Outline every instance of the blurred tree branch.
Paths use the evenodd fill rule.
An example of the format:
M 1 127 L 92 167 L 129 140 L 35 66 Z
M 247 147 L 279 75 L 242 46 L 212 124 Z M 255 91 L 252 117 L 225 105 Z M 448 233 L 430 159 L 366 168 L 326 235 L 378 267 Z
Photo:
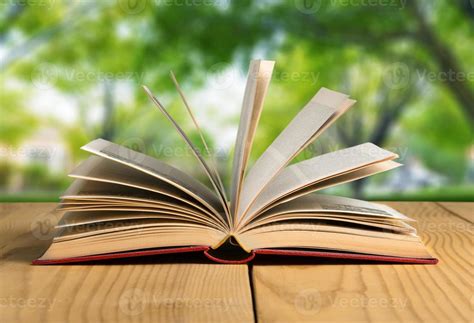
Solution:
M 40 46 L 46 43 L 57 34 L 66 32 L 72 28 L 78 21 L 80 17 L 89 13 L 93 9 L 97 9 L 97 5 L 93 2 L 91 2 L 79 7 L 76 9 L 71 9 L 71 13 L 65 17 L 60 23 L 41 30 L 33 35 L 25 41 L 12 49 L 6 54 L 0 62 L 0 70 L 5 70 L 12 64 L 26 54 L 30 54 Z M 14 10 L 19 4 L 13 4 L 11 11 L 16 13 L 9 18 L 11 23 L 13 23 L 14 18 L 18 17 L 20 13 L 25 10 L 25 6 L 20 6 L 21 9 Z M 3 30 L 3 23 L 0 31 L 0 43 L 6 36 L 7 29 Z M 9 24 L 7 20 L 6 24 Z
M 457 59 L 452 51 L 438 37 L 426 20 L 418 4 L 418 1 L 408 1 L 407 3 L 418 24 L 417 37 L 416 36 L 417 41 L 421 42 L 433 56 L 437 62 L 441 71 L 445 73 L 451 73 L 456 77 L 452 78 L 450 77 L 446 78 L 447 84 L 454 96 L 458 101 L 466 116 L 470 118 L 472 124 L 474 121 L 474 110 L 473 106 L 474 98 L 474 92 L 469 87 L 464 75 L 463 79 L 457 77 L 462 74 L 462 69 Z
M 379 146 L 383 146 L 393 127 L 403 112 L 409 105 L 410 102 L 415 98 L 418 91 L 416 86 L 409 86 L 403 91 L 403 95 L 390 95 L 393 90 L 382 81 L 378 91 L 380 102 L 376 105 L 380 108 L 377 109 L 378 113 L 373 122 L 366 122 L 367 114 L 357 113 L 348 113 L 348 116 L 339 120 L 335 125 L 336 134 L 342 143 L 348 147 L 354 146 L 363 142 L 371 142 Z M 363 195 L 363 191 L 366 181 L 362 179 L 350 183 L 356 198 L 361 198 Z
M 412 41 L 414 46 L 420 44 L 427 50 L 427 54 L 433 57 L 439 68 L 439 72 L 448 73 L 455 75 L 454 79 L 450 77 L 447 80 L 446 85 L 471 123 L 474 123 L 474 109 L 471 105 L 474 101 L 474 90 L 469 87 L 467 80 L 456 77 L 464 74 L 461 65 L 452 50 L 439 39 L 434 29 L 430 26 L 418 4 L 418 0 L 411 0 L 406 2 L 409 12 L 414 19 L 414 24 L 399 24 L 395 21 L 388 30 L 369 30 L 364 24 L 359 26 L 357 19 L 359 15 L 357 9 L 352 9 L 353 14 L 347 11 L 334 15 L 333 19 L 328 21 L 315 14 L 311 15 L 300 12 L 295 12 L 295 18 L 280 22 L 280 28 L 304 39 L 310 37 L 317 43 L 323 42 L 335 44 L 345 43 L 363 47 L 373 51 L 386 52 L 389 44 L 396 41 L 405 40 Z M 344 29 L 346 19 L 355 22 L 349 27 Z M 380 19 L 384 19 L 383 7 L 380 7 Z M 386 17 L 388 21 L 395 20 L 391 17 Z M 338 23 L 343 26 L 334 26 L 333 23 Z M 420 65 L 427 65 L 420 61 Z M 400 61 L 408 64 L 408 61 Z M 340 18 L 345 19 L 342 23 Z
M 21 15 L 25 10 L 26 6 L 25 4 L 17 3 L 13 3 L 5 13 L 0 23 L 0 43 L 4 42 L 6 37 L 5 37 L 9 27 L 10 26 L 15 23 L 15 22 Z

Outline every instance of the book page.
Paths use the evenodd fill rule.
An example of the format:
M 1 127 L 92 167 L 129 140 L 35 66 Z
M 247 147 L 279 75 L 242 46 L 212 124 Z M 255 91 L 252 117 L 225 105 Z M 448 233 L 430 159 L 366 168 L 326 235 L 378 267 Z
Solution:
M 187 193 L 180 188 L 148 174 L 115 161 L 99 156 L 92 155 L 78 165 L 78 166 L 69 173 L 69 176 L 75 178 L 80 178 L 101 179 L 109 182 L 126 183 L 138 188 L 155 191 L 165 195 L 183 199 L 194 199 L 191 195 Z
M 217 163 L 214 154 L 212 154 L 206 141 L 204 135 L 190 106 L 185 96 L 183 91 L 176 78 L 173 72 L 171 70 L 170 75 L 172 80 L 187 110 L 200 137 L 202 143 L 211 162 L 212 169 L 215 180 L 218 184 L 227 202 L 227 197 L 225 188 L 222 180 L 217 168 Z
M 275 61 L 252 60 L 250 65 L 247 80 L 242 106 L 238 131 L 236 139 L 233 163 L 231 190 L 231 212 L 235 218 L 236 211 L 239 201 L 242 188 L 242 183 L 244 176 L 256 130 L 260 117 L 264 101 L 271 78 Z
M 262 226 L 279 222 L 300 221 L 309 221 L 317 223 L 325 223 L 329 224 L 333 223 L 337 225 L 343 225 L 349 227 L 353 226 L 361 228 L 361 227 L 379 229 L 389 232 L 407 234 L 416 234 L 416 229 L 407 224 L 403 225 L 394 225 L 393 221 L 369 221 L 362 217 L 348 215 L 344 217 L 339 215 L 319 213 L 287 213 L 283 214 L 280 214 L 260 219 L 249 224 L 243 232 Z M 397 221 L 403 224 L 405 222 Z
M 332 219 L 356 220 L 366 223 L 385 225 L 392 227 L 397 227 L 401 230 L 416 232 L 416 229 L 406 223 L 415 221 L 414 220 L 385 205 L 381 204 L 343 197 L 321 194 L 310 194 L 295 198 L 288 202 L 282 203 L 272 207 L 265 212 L 252 219 L 240 232 L 247 231 L 252 228 L 264 224 L 268 224 L 275 221 L 282 221 L 286 219 L 303 218 L 313 218 L 317 220 L 321 218 Z
M 110 232 L 72 239 L 61 236 L 62 232 L 58 232 L 59 236 L 53 240 L 53 242 L 49 248 L 39 259 L 43 260 L 47 260 L 103 254 L 154 248 L 161 248 L 187 246 L 217 246 L 220 242 L 226 238 L 226 234 L 217 230 L 203 226 L 199 227 L 191 227 L 175 224 L 170 228 L 156 226 L 149 228 L 144 227 L 140 225 L 131 226 L 125 231 Z M 125 229 L 124 225 L 116 222 L 116 226 Z
M 59 228 L 65 227 L 103 222 L 140 219 L 163 219 L 174 220 L 178 219 L 183 221 L 187 221 L 201 224 L 212 227 L 213 226 L 201 219 L 194 217 L 187 217 L 178 215 L 147 212 L 114 211 L 103 211 L 99 212 L 91 211 L 83 211 L 79 212 L 66 212 L 56 227 Z
M 333 186 L 338 185 L 374 175 L 383 172 L 396 168 L 402 165 L 402 164 L 395 162 L 391 160 L 387 160 L 359 168 L 324 179 L 306 187 L 297 190 L 273 202 L 269 205 L 269 209 L 270 208 L 275 205 L 292 200 L 298 197 L 323 189 Z
M 345 111 L 356 102 L 349 99 L 347 95 L 330 90 L 322 87 L 309 102 L 296 116 L 290 123 L 265 151 L 249 171 L 245 180 L 239 205 L 237 214 L 239 221 L 247 211 L 253 201 L 269 183 L 292 159 Z
M 242 247 L 246 250 L 270 248 L 320 249 L 338 251 L 363 253 L 368 254 L 402 257 L 427 258 L 431 258 L 425 247 L 418 236 L 406 234 L 400 234 L 377 232 L 370 230 L 348 229 L 340 227 L 321 225 L 316 225 L 308 223 L 296 223 L 294 224 L 275 224 L 250 230 L 235 237 Z
M 62 198 L 60 207 L 75 206 L 79 206 L 84 205 L 88 206 L 93 205 L 112 205 L 135 206 L 139 205 L 142 206 L 155 207 L 159 209 L 165 209 L 177 211 L 201 217 L 204 216 L 199 210 L 179 201 L 170 199 L 165 201 L 163 200 L 156 201 L 141 197 L 128 197 L 112 195 L 95 196 L 91 195 L 83 195 L 83 196 L 72 198 Z M 206 213 L 206 218 L 208 218 Z
M 153 176 L 182 190 L 196 199 L 201 203 L 205 205 L 217 216 L 225 219 L 224 211 L 221 203 L 214 193 L 201 183 L 185 173 L 169 165 L 149 156 L 101 139 L 97 139 L 82 147 L 82 149 L 99 156 L 112 160 Z
M 372 217 L 387 218 L 408 221 L 414 221 L 414 220 L 400 213 L 394 209 L 382 204 L 371 202 L 345 197 L 322 194 L 311 194 L 309 195 L 302 196 L 293 200 L 279 205 L 269 210 L 267 214 L 272 214 L 292 212 L 320 212 L 325 213 L 352 214 L 367 215 Z
M 366 143 L 360 145 L 325 154 L 288 166 L 275 177 L 262 191 L 259 195 L 249 206 L 249 210 L 246 216 L 244 215 L 243 220 L 250 217 L 272 202 L 290 193 L 313 184 L 324 179 L 375 163 L 392 159 L 398 156 L 393 153 L 380 148 L 370 143 Z
M 217 217 L 211 210 L 213 209 L 201 202 L 192 195 L 188 194 L 181 188 L 143 172 L 112 160 L 97 156 L 91 156 L 84 161 L 71 172 L 69 176 L 75 178 L 80 178 L 95 181 L 99 181 L 116 184 L 115 186 L 107 185 L 107 189 L 116 193 L 131 194 L 131 190 L 123 187 L 123 185 L 133 187 L 147 191 L 155 192 L 181 201 L 191 205 L 197 208 L 203 212 L 212 216 L 219 221 L 223 217 Z M 163 200 L 161 196 L 152 196 L 151 198 Z M 71 194 L 71 190 L 67 190 L 64 195 Z M 97 188 L 100 184 L 94 184 Z M 147 193 L 143 191 L 142 195 Z
M 152 101 L 172 124 L 179 134 L 190 148 L 192 152 L 204 170 L 212 185 L 217 194 L 220 205 L 221 203 L 221 208 L 224 212 L 227 223 L 231 223 L 230 214 L 226 198 L 224 193 L 220 188 L 218 180 L 214 175 L 199 151 L 192 142 L 183 130 L 174 119 L 167 111 L 164 107 L 159 101 L 145 85 L 143 87 L 145 91 Z
M 175 217 L 185 217 L 193 221 L 199 221 L 219 230 L 226 232 L 226 228 L 222 223 L 218 222 L 211 216 L 191 207 L 186 204 L 176 204 L 180 202 L 171 199 L 167 200 L 161 200 L 167 196 L 159 196 L 161 203 L 153 203 L 139 204 L 127 202 L 121 196 L 115 200 L 116 195 L 111 198 L 107 195 L 106 199 L 103 195 L 83 195 L 83 192 L 79 192 L 78 195 L 73 195 L 73 198 L 64 198 L 59 210 L 64 211 L 69 211 L 70 215 L 79 216 L 84 213 L 90 214 L 91 220 L 95 220 L 100 219 L 101 215 L 105 213 L 111 213 L 115 214 L 117 218 L 126 211 L 130 214 L 148 214 L 151 216 L 159 216 L 164 209 L 168 214 L 171 210 Z M 80 180 L 75 181 L 85 182 L 84 188 L 88 189 L 95 184 L 109 184 L 105 183 Z M 132 212 L 138 210 L 148 210 L 148 212 Z M 85 212 L 93 209 L 93 212 Z M 114 209 L 111 212 L 107 209 Z M 95 200 L 94 197 L 100 197 Z M 112 204 L 111 201 L 117 201 Z

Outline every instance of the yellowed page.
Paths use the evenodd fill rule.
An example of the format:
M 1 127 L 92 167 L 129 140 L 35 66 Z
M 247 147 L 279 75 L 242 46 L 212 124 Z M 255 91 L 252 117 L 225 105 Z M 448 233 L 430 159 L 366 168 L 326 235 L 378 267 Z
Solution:
M 120 205 L 125 206 L 140 206 L 151 207 L 159 209 L 178 211 L 184 213 L 195 216 L 210 218 L 209 216 L 185 204 L 178 201 L 163 201 L 159 202 L 141 198 L 124 198 L 120 196 L 118 197 L 111 195 L 98 199 L 83 198 L 75 199 L 67 198 L 62 200 L 60 204 L 62 208 L 72 206 L 101 206 L 105 205 L 112 206 L 116 206 Z
M 170 198 L 178 200 L 188 204 L 215 218 L 220 222 L 224 222 L 222 218 L 217 216 L 210 208 L 201 203 L 191 195 L 187 193 L 180 188 L 159 179 L 148 174 L 125 165 L 99 156 L 91 156 L 72 171 L 69 175 L 70 177 L 84 179 L 91 181 L 109 183 L 111 184 L 92 184 L 80 182 L 82 184 L 74 184 L 65 192 L 63 196 L 71 195 L 86 190 L 96 192 L 108 192 L 110 196 L 112 192 L 116 195 L 128 195 L 128 197 L 139 197 L 145 195 L 150 199 L 167 200 L 162 196 L 150 192 L 161 194 Z M 139 190 L 144 190 L 144 192 L 139 192 Z
M 174 186 L 182 190 L 209 208 L 216 215 L 225 219 L 224 211 L 221 203 L 218 197 L 204 185 L 185 173 L 167 164 L 146 155 L 107 141 L 102 139 L 97 139 L 81 148 L 85 150 L 99 156 L 115 161 L 153 176 Z
M 151 248 L 189 246 L 216 245 L 226 237 L 226 234 L 216 230 L 204 227 L 200 228 L 189 228 L 183 227 L 171 230 L 167 229 L 161 229 L 156 228 L 137 228 L 134 230 L 129 230 L 125 235 L 125 232 L 114 232 L 59 242 L 54 241 L 46 252 L 42 255 L 41 260 L 48 260 L 108 253 L 128 251 Z
M 122 197 L 132 199 L 136 196 L 142 198 L 153 199 L 162 203 L 180 206 L 182 202 L 186 208 L 192 208 L 194 216 L 206 219 L 216 227 L 219 227 L 223 232 L 227 232 L 227 230 L 225 222 L 212 213 L 205 212 L 206 210 L 197 204 L 196 200 L 194 204 L 186 200 L 181 201 L 169 196 L 158 194 L 153 191 L 140 191 L 133 187 L 117 185 L 114 183 L 95 181 L 80 179 L 76 179 L 61 198 L 68 199 L 102 198 L 106 197 L 111 198 L 118 198 Z M 155 205 L 150 204 L 146 207 L 136 207 L 125 204 L 120 204 L 116 203 L 114 204 L 102 207 L 100 206 L 95 208 L 97 212 L 112 210 L 118 211 L 123 210 L 147 211 L 152 212 L 159 212 Z M 82 211 L 92 209 L 93 205 L 89 205 L 86 209 L 81 208 Z M 176 211 L 180 210 L 176 207 Z
M 140 219 L 165 219 L 174 220 L 178 219 L 191 222 L 198 223 L 215 228 L 215 224 L 209 222 L 209 220 L 197 217 L 184 216 L 181 214 L 167 214 L 151 212 L 136 212 L 124 211 L 120 212 L 114 211 L 104 211 L 100 212 L 92 211 L 85 211 L 81 212 L 66 212 L 56 227 L 59 228 L 77 225 L 90 224 L 102 222 L 118 221 Z
M 409 239 L 394 239 L 378 236 L 372 236 L 313 230 L 306 226 L 298 228 L 294 228 L 287 230 L 261 232 L 257 234 L 252 230 L 237 237 L 239 242 L 245 250 L 265 248 L 272 248 L 321 249 L 337 251 L 351 252 L 400 257 L 432 258 L 419 238 L 406 235 L 403 237 L 412 237 Z

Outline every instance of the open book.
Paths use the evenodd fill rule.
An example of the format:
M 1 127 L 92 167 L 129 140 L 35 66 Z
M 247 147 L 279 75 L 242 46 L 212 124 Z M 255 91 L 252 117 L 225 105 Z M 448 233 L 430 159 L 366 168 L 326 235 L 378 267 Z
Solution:
M 231 188 L 228 196 L 200 128 L 178 83 L 171 72 L 171 77 L 199 134 L 208 158 L 201 152 L 148 88 L 143 87 L 151 100 L 171 123 L 191 149 L 210 182 L 209 187 L 172 166 L 146 155 L 102 139 L 94 140 L 82 148 L 93 154 L 70 174 L 75 180 L 62 197 L 60 207 L 65 213 L 56 228 L 56 234 L 48 250 L 34 264 L 52 264 L 173 253 L 203 252 L 209 259 L 224 263 L 245 263 L 260 255 L 308 256 L 413 263 L 437 263 L 436 259 L 429 254 L 413 226 L 413 220 L 387 206 L 353 199 L 313 193 L 319 190 L 379 173 L 400 166 L 395 160 L 398 155 L 368 143 L 325 154 L 299 162 L 289 164 L 296 156 L 356 102 L 346 95 L 322 87 L 248 170 L 249 155 L 274 67 L 274 61 L 254 60 L 250 65 L 234 153 Z

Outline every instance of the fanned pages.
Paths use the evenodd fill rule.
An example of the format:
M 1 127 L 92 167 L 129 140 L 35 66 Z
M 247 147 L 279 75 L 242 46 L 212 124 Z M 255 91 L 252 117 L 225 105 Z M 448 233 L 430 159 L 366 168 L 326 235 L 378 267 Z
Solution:
M 217 164 L 213 154 L 212 154 L 206 141 L 203 133 L 195 117 L 181 88 L 173 72 L 170 73 L 171 78 L 188 112 L 199 135 L 202 143 L 205 149 L 207 154 L 211 160 L 212 170 L 214 179 L 218 184 L 221 192 L 226 198 L 226 191 L 223 182 L 219 173 L 217 169 Z
M 313 193 L 322 189 L 374 175 L 400 166 L 395 160 L 398 156 L 371 143 L 366 143 L 317 156 L 289 165 L 292 159 L 356 102 L 346 95 L 322 87 L 258 159 L 250 170 L 246 171 L 250 152 L 274 66 L 274 61 L 255 60 L 251 62 L 242 107 L 241 117 L 234 151 L 230 203 L 227 199 L 224 185 L 198 122 L 173 73 L 171 78 L 210 158 L 208 163 L 183 130 L 148 88 L 144 87 L 149 97 L 188 145 L 210 180 L 212 189 L 178 169 L 154 158 L 102 139 L 93 140 L 82 148 L 93 154 L 69 174 L 75 180 L 62 196 L 59 209 L 65 212 L 56 227 L 55 236 L 49 247 L 34 264 L 57 264 L 165 254 L 179 254 L 184 258 L 191 253 L 202 253 L 210 260 L 223 263 L 243 263 L 268 255 L 322 257 L 405 263 L 436 264 L 437 260 L 429 254 L 417 233 L 414 220 L 385 205 L 347 198 Z
M 246 179 L 242 197 L 239 202 L 239 208 L 236 216 L 239 221 L 247 211 L 252 202 L 278 173 L 303 149 L 308 145 L 326 128 L 339 116 L 356 102 L 347 98 L 349 96 L 324 88 L 322 88 L 298 114 L 266 150 L 250 170 Z
M 227 218 L 227 222 L 231 221 L 230 220 L 230 216 L 227 201 L 224 193 L 221 189 L 219 185 L 218 181 L 214 175 L 204 159 L 201 155 L 199 151 L 194 145 L 189 138 L 181 128 L 166 110 L 164 107 L 145 85 L 144 87 L 145 91 L 151 99 L 152 101 L 160 110 L 172 124 L 189 147 L 200 164 L 203 168 L 217 194 L 225 214 Z
M 258 197 L 254 199 L 250 207 L 248 214 L 256 215 L 261 209 L 269 205 L 273 202 L 290 194 L 307 188 L 313 186 L 316 191 L 318 189 L 314 185 L 322 182 L 326 179 L 333 179 L 361 169 L 378 163 L 382 163 L 397 157 L 397 155 L 382 149 L 370 143 L 366 143 L 361 145 L 329 153 L 300 162 L 287 167 L 274 177 L 268 186 L 262 190 Z M 394 167 L 400 164 L 393 164 Z

